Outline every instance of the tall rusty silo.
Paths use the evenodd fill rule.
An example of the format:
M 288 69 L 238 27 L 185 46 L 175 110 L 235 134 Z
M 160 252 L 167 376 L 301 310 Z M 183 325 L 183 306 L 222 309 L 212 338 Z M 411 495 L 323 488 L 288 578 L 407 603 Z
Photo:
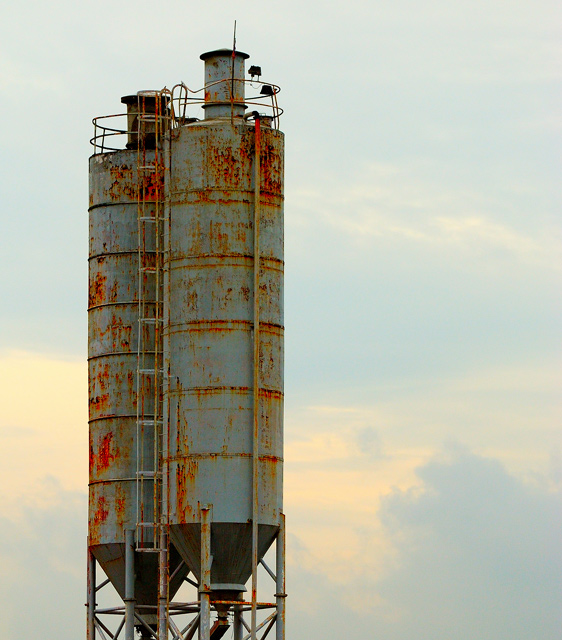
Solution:
M 277 640 L 285 639 L 284 520 L 282 509 L 283 405 L 283 137 L 279 129 L 278 86 L 260 81 L 261 69 L 252 65 L 249 79 L 245 78 L 245 54 L 229 48 L 205 53 L 205 87 L 196 93 L 182 83 L 170 90 L 138 92 L 121 100 L 127 105 L 126 128 L 111 125 L 113 117 L 95 118 L 94 153 L 90 160 L 90 289 L 89 312 L 90 432 L 90 483 L 88 611 L 88 639 L 118 637 L 124 627 L 125 640 L 132 640 L 135 627 L 143 638 L 189 640 L 197 633 L 200 640 L 221 639 L 232 626 L 234 640 L 264 638 L 274 626 Z M 96 603 L 98 564 L 124 603 L 101 610 Z M 273 580 L 274 601 L 257 603 L 258 564 Z M 184 581 L 197 586 L 197 600 L 187 604 L 172 600 Z M 263 556 L 276 541 L 276 570 L 266 566 Z M 204 119 L 192 116 L 192 105 L 203 106 Z M 177 621 L 186 614 L 189 622 L 182 631 Z M 121 620 L 113 630 L 103 619 Z M 123 150 L 111 142 L 125 137 Z M 244 596 L 250 578 L 250 597 Z

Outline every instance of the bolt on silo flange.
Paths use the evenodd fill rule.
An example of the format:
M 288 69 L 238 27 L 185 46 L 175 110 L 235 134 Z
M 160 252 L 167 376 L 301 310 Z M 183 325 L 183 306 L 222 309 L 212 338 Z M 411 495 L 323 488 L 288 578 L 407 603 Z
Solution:
M 121 130 L 95 118 L 94 153 L 91 159 L 90 343 L 90 490 L 88 640 L 94 640 L 104 627 L 95 603 L 95 567 L 99 564 L 123 600 L 125 640 L 131 640 L 134 627 L 145 638 L 219 639 L 233 623 L 234 639 L 262 637 L 276 625 L 276 640 L 285 638 L 285 532 L 282 508 L 283 422 L 283 183 L 284 138 L 279 129 L 278 86 L 244 78 L 245 53 L 225 49 L 205 53 L 205 87 L 196 92 L 181 84 L 170 90 L 140 92 L 126 97 L 128 126 Z M 271 602 L 257 602 L 258 567 L 262 563 L 275 595 Z M 170 600 L 185 581 L 197 587 L 196 601 L 189 604 Z M 263 556 L 276 542 L 276 570 L 267 567 Z M 177 625 L 181 613 L 193 617 L 183 632 Z M 203 106 L 204 120 L 190 115 L 192 106 Z M 121 135 L 125 139 L 121 150 L 111 141 Z M 106 610 L 116 620 L 121 608 Z

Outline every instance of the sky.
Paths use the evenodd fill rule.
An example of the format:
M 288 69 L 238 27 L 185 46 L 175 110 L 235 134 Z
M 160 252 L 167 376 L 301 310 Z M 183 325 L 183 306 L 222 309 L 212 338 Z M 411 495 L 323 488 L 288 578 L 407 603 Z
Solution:
M 562 546 L 561 314 L 562 254 L 560 166 L 562 52 L 560 3 L 548 0 L 387 1 L 179 2 L 53 0 L 4 4 L 0 24 L 1 193 L 0 310 L 0 598 L 3 604 L 2 637 L 17 640 L 24 628 L 33 636 L 71 640 L 84 636 L 87 469 L 87 185 L 92 117 L 121 112 L 120 96 L 183 82 L 194 88 L 203 84 L 202 52 L 231 45 L 233 21 L 237 20 L 237 46 L 263 69 L 263 79 L 281 85 L 282 128 L 286 135 L 286 252 L 285 507 L 288 530 L 287 637 L 291 640 L 341 640 L 353 637 L 402 640 L 557 640 L 562 624 Z

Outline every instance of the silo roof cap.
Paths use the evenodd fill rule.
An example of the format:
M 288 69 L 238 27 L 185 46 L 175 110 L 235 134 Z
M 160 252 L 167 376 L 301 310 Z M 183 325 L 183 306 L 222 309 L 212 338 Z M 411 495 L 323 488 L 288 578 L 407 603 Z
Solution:
M 233 50 L 226 48 L 222 48 L 224 49 L 219 49 L 206 52 L 200 55 L 200 60 L 205 60 L 211 57 L 218 56 L 232 56 Z M 244 58 L 242 59 L 247 59 L 250 57 L 249 54 L 239 51 L 235 51 L 235 55 Z

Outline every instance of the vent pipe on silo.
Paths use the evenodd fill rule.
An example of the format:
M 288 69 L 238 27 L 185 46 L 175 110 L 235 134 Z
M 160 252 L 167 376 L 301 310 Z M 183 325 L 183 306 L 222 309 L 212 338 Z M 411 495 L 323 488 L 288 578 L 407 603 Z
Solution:
M 249 54 L 229 49 L 220 49 L 204 53 L 200 57 L 205 63 L 205 119 L 211 119 L 225 117 L 242 117 L 246 108 L 244 103 L 245 97 L 245 60 L 249 58 Z

